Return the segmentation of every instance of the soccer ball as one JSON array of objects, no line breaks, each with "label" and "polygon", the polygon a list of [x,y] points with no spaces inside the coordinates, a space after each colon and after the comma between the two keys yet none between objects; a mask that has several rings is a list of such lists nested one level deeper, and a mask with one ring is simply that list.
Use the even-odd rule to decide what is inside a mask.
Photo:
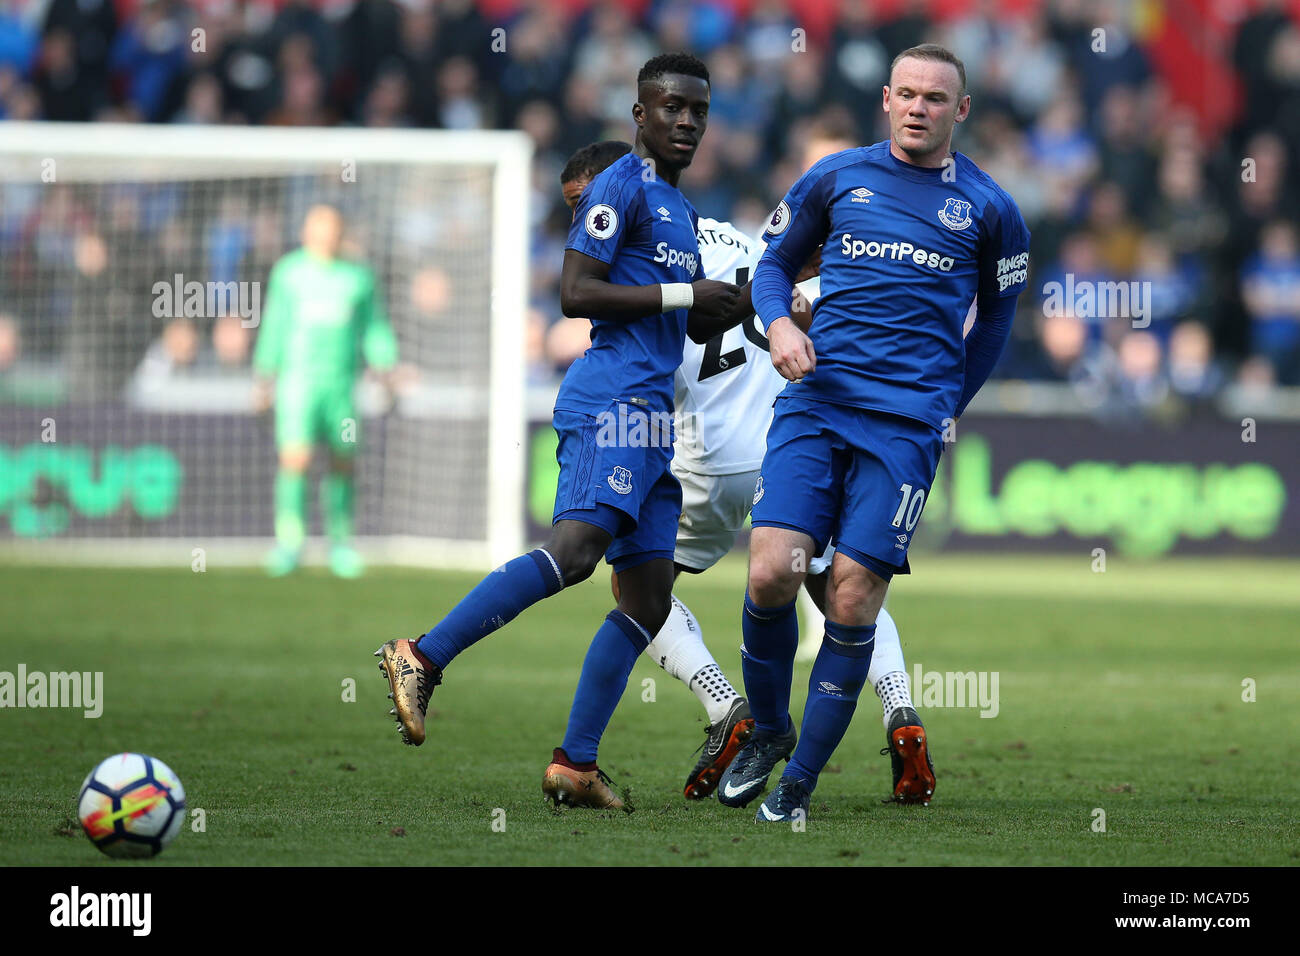
[{"label": "soccer ball", "polygon": [[122,753],[105,759],[86,778],[81,787],[78,799],[78,814],[84,832],[96,847],[111,857],[149,857],[160,853],[178,834],[184,822],[185,794],[178,777],[159,759],[135,753]]}]

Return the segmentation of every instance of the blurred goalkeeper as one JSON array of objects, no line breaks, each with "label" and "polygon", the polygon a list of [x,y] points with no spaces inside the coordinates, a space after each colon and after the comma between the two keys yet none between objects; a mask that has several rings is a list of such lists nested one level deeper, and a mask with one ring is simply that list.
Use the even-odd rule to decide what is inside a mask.
[{"label": "blurred goalkeeper", "polygon": [[274,402],[279,468],[275,485],[275,534],[278,543],[265,562],[271,576],[286,575],[298,567],[307,526],[305,484],[314,445],[325,444],[330,449],[329,467],[321,486],[321,511],[331,541],[330,568],[338,577],[355,578],[363,572],[362,559],[351,545],[354,502],[354,466],[359,437],[359,420],[353,400],[360,351],[371,368],[387,373],[397,360],[396,340],[385,315],[374,272],[367,266],[338,257],[344,228],[340,212],[329,205],[316,205],[307,212],[301,233],[302,247],[282,257],[271,270],[253,362],[259,380],[255,404],[263,412]]}]

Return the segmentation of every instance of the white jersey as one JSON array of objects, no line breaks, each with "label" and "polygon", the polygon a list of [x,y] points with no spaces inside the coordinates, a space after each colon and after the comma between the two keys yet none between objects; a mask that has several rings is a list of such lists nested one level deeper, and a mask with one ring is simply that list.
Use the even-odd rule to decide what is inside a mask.
[{"label": "white jersey", "polygon": [[810,306],[820,297],[820,276],[814,276],[796,285],[796,289],[798,289],[808,301]]},{"label": "white jersey", "polygon": [[[756,470],[761,466],[775,397],[787,383],[771,363],[767,341],[756,315],[700,346],[687,338],[682,362],[675,376],[676,439],[673,465],[700,475],[724,475]],[[742,286],[749,280],[761,249],[759,243],[736,230],[730,223],[700,217],[696,233],[705,277]]]}]

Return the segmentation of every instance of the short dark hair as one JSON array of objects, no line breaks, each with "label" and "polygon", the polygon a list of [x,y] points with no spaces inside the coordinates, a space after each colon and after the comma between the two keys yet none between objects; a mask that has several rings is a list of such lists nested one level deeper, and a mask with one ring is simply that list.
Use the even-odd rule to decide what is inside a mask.
[{"label": "short dark hair", "polygon": [[925,43],[907,49],[898,54],[891,63],[889,73],[891,80],[894,69],[903,58],[914,58],[949,63],[956,68],[961,85],[959,96],[965,95],[967,91],[967,81],[964,65],[960,59],[948,49],[940,45],[931,43]]},{"label": "short dark hair", "polygon": [[637,82],[639,90],[642,85],[660,80],[663,76],[676,74],[697,77],[709,83],[710,79],[707,67],[700,59],[688,53],[678,52],[657,55],[646,62],[638,73]]},{"label": "short dark hair", "polygon": [[584,146],[573,153],[568,160],[561,173],[560,180],[562,186],[573,181],[583,179],[589,180],[593,179],[619,158],[632,151],[633,147],[628,143],[620,141],[601,141]]}]

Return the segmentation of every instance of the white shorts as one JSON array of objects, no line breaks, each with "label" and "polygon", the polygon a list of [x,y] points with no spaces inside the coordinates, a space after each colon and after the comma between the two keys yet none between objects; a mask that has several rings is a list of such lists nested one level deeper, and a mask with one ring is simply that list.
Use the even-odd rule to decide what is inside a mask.
[{"label": "white shorts", "polygon": [[[759,470],[723,475],[702,475],[679,467],[675,458],[670,467],[682,486],[683,502],[676,541],[674,561],[694,571],[706,571],[730,551],[752,508]],[[824,552],[809,563],[808,574],[822,574],[828,570],[835,553],[834,544],[828,544]]]},{"label": "white shorts", "polygon": [[814,575],[825,573],[829,568],[835,554],[835,548],[833,543],[829,543],[822,555],[813,559],[809,564],[808,573]]},{"label": "white shorts", "polygon": [[752,506],[759,470],[723,475],[703,475],[680,468],[674,459],[671,469],[682,486],[682,509],[676,540],[674,562],[694,571],[706,571],[725,555],[734,545],[737,533],[743,528]]}]

